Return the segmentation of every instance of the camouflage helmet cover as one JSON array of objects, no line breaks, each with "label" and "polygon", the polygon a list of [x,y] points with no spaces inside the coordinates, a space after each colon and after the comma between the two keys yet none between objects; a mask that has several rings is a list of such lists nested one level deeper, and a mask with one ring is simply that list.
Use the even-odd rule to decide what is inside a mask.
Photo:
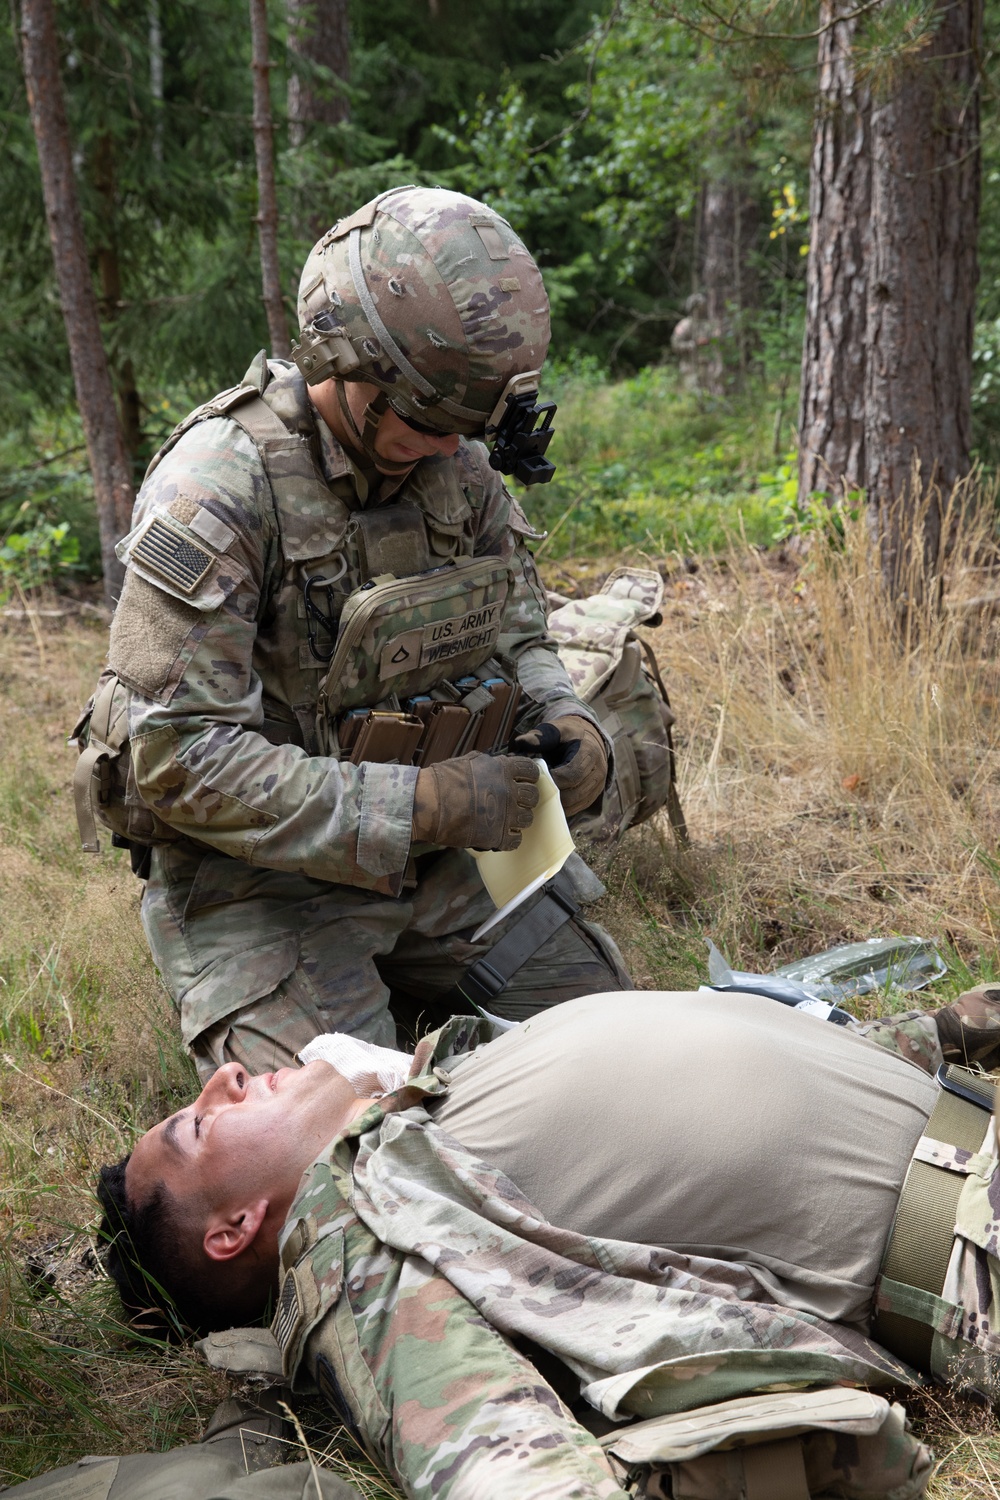
[{"label": "camouflage helmet cover", "polygon": [[541,370],[550,339],[549,306],[541,276],[533,257],[504,219],[478,200],[440,188],[405,187],[386,192],[334,226],[314,247],[303,268],[297,306],[302,333],[292,355],[310,384],[332,376],[376,385],[402,414],[450,433],[481,434],[511,377]]}]

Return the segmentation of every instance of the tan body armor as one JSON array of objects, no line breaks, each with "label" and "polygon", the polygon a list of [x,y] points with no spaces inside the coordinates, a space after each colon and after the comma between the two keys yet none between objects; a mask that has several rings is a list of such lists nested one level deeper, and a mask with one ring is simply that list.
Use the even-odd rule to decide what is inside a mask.
[{"label": "tan body armor", "polygon": [[[312,753],[337,754],[336,721],[342,710],[379,706],[398,711],[402,699],[463,677],[486,662],[496,646],[508,587],[507,569],[495,558],[474,559],[473,510],[451,459],[418,466],[391,502],[369,510],[351,508],[328,485],[312,447],[295,434],[314,431],[314,413],[300,380],[271,378],[262,353],[241,384],[190,415],[169,438],[150,464],[150,474],[185,432],[201,420],[224,415],[241,427],[257,448],[273,495],[283,567],[266,580],[259,609],[255,664],[262,681],[265,733],[301,743]],[[120,555],[142,576],[142,539],[145,522],[120,545]],[[511,675],[495,661],[485,676]],[[150,575],[150,581],[163,588],[161,575]]]},{"label": "tan body armor", "polygon": [[[364,509],[336,492],[337,479],[348,477],[348,462],[328,480],[321,468],[315,415],[302,381],[290,370],[274,378],[262,353],[239,385],[195,411],[173,433],[150,464],[150,475],[185,433],[202,421],[224,416],[243,429],[259,455],[274,507],[264,511],[265,563],[256,616],[253,664],[260,681],[264,721],[257,731],[274,744],[296,743],[309,753],[352,761],[423,765],[472,751],[497,751],[526,726],[516,666],[499,652],[502,624],[514,577],[507,559],[489,551],[476,557],[476,512],[458,460],[425,461],[412,470],[391,502]],[[663,588],[657,574],[619,569],[599,597],[556,612],[558,649],[580,699],[590,703],[616,745],[616,781],[601,817],[580,827],[585,837],[613,837],[667,804],[678,838],[686,837],[675,787],[669,708],[639,660],[639,644],[630,627],[654,616]],[[212,513],[179,495],[166,511],[145,517],[118,546],[131,575],[125,587],[155,588],[166,612],[178,605],[186,633],[192,604],[205,614],[217,609],[240,582],[241,567],[227,552],[235,532]],[[173,842],[179,835],[141,802],[128,753],[125,685],[108,669],[73,735],[81,748],[74,788],[83,845],[96,853],[98,821],[135,846]],[[130,660],[127,681],[146,696],[168,703],[185,670],[180,638],[175,663],[144,681]],[[512,501],[509,525],[524,537],[536,535]],[[192,545],[192,532],[216,551],[215,558]]]},{"label": "tan body armor", "polygon": [[[275,564],[265,578],[258,609],[254,664],[262,683],[263,735],[273,743],[297,743],[309,753],[361,760],[428,764],[456,753],[500,748],[512,735],[520,699],[513,664],[495,657],[511,580],[507,563],[495,556],[474,557],[474,512],[454,460],[419,464],[390,503],[356,511],[327,484],[314,447],[296,434],[315,434],[315,416],[301,381],[295,376],[273,379],[262,352],[241,384],[193,412],[170,436],[150,463],[147,478],[185,433],[201,421],[223,416],[240,426],[257,448],[273,498],[277,540]],[[85,850],[98,851],[96,820],[132,843],[169,843],[178,835],[142,806],[128,763],[125,688],[108,668],[73,734],[82,751],[75,777],[77,814]],[[143,520],[118,546],[119,555],[138,577],[183,602],[213,605],[227,597],[224,577],[214,572],[195,582],[204,599],[158,569],[159,552],[176,537],[169,520],[159,515]]]}]

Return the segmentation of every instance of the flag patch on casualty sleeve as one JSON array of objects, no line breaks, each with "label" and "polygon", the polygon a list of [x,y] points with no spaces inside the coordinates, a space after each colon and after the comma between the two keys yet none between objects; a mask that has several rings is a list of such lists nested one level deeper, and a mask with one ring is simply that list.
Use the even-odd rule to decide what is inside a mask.
[{"label": "flag patch on casualty sleeve", "polygon": [[293,1270],[288,1270],[282,1280],[277,1308],[270,1328],[284,1357],[303,1322],[304,1312],[295,1276]]},{"label": "flag patch on casualty sleeve", "polygon": [[129,559],[158,574],[183,593],[191,594],[206,575],[215,559],[212,554],[194,543],[191,539],[157,516],[152,521],[133,546]]}]

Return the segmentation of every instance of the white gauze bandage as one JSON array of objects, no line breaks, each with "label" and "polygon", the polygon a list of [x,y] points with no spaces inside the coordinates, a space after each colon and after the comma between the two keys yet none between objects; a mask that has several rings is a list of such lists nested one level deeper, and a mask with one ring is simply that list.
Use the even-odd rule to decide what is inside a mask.
[{"label": "white gauze bandage", "polygon": [[315,1038],[296,1054],[303,1065],[319,1059],[333,1066],[351,1085],[359,1098],[379,1098],[402,1087],[407,1079],[413,1059],[407,1054],[378,1046],[344,1033],[326,1033]]}]

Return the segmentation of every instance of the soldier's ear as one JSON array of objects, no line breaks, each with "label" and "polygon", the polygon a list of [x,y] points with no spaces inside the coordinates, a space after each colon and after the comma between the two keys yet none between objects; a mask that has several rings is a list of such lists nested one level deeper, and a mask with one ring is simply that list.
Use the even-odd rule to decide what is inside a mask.
[{"label": "soldier's ear", "polygon": [[231,1261],[240,1255],[252,1245],[266,1216],[269,1203],[269,1199],[263,1198],[240,1208],[213,1214],[206,1225],[203,1238],[203,1250],[210,1259],[220,1262]]}]

